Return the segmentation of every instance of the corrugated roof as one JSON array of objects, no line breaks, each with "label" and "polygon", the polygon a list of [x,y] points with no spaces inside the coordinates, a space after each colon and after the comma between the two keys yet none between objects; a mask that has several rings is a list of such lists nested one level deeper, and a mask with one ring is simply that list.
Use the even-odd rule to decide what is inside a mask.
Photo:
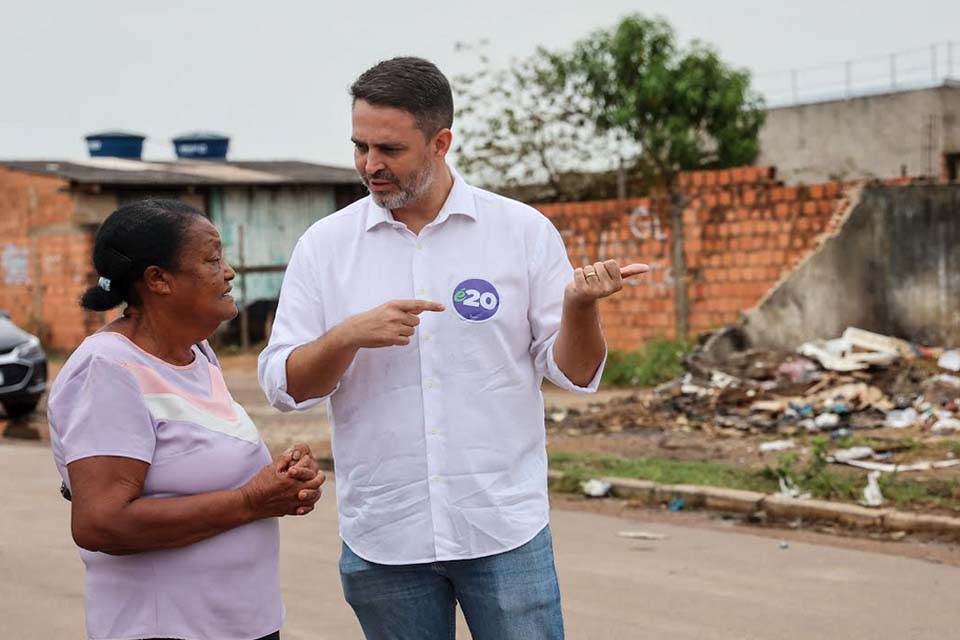
[{"label": "corrugated roof", "polygon": [[234,184],[254,185],[287,184],[320,185],[355,184],[360,181],[354,169],[322,165],[299,161],[230,161],[186,160],[156,162],[113,158],[89,158],[81,160],[63,161],[56,160],[10,161],[0,160],[0,167],[31,173],[58,177],[79,184],[121,185],[125,186],[146,185],[221,185]]}]

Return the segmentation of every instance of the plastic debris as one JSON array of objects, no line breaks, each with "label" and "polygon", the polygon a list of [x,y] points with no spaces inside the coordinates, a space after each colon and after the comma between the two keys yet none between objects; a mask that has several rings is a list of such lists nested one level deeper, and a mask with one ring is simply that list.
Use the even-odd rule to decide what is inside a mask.
[{"label": "plastic debris", "polygon": [[891,428],[895,428],[899,429],[912,427],[917,422],[919,415],[917,411],[911,407],[903,410],[894,410],[887,412],[884,425]]},{"label": "plastic debris", "polygon": [[794,384],[814,379],[821,375],[819,368],[815,363],[808,359],[802,357],[782,363],[777,369],[777,375],[786,378]]},{"label": "plastic debris", "polygon": [[686,505],[685,499],[677,497],[671,500],[668,507],[669,511],[674,512],[679,511],[684,509]]},{"label": "plastic debris", "polygon": [[835,413],[824,413],[817,416],[814,420],[815,426],[819,429],[828,429],[837,426],[840,421],[839,415]]},{"label": "plastic debris", "polygon": [[834,461],[842,463],[848,462],[852,460],[858,460],[875,457],[875,452],[871,447],[861,446],[842,449],[833,452],[832,457]]},{"label": "plastic debris", "polygon": [[898,473],[916,471],[929,471],[939,469],[948,468],[960,465],[960,460],[952,459],[940,461],[924,461],[906,464],[885,463],[863,460],[849,460],[844,462],[844,464],[873,471],[879,471],[887,473]]},{"label": "plastic debris", "polygon": [[953,349],[944,352],[938,359],[937,362],[938,366],[944,369],[956,372],[960,372],[960,349]]},{"label": "plastic debris", "polygon": [[960,420],[952,417],[941,417],[931,426],[931,432],[936,433],[955,432],[960,430]]},{"label": "plastic debris", "polygon": [[598,498],[608,496],[612,488],[611,483],[596,479],[592,479],[581,483],[581,487],[582,491],[585,496]]},{"label": "plastic debris", "polygon": [[798,350],[799,353],[817,361],[821,366],[830,371],[843,372],[850,372],[868,368],[868,364],[856,361],[836,355],[823,345],[810,342],[802,345]]},{"label": "plastic debris", "polygon": [[781,540],[778,545],[780,550],[785,550],[789,549],[789,543],[786,541]]},{"label": "plastic debris", "polygon": [[668,539],[666,535],[656,533],[641,531],[620,531],[617,535],[624,538],[630,539],[649,540],[653,541],[658,540],[663,540]]},{"label": "plastic debris", "polygon": [[878,483],[878,480],[881,475],[879,471],[871,471],[868,475],[868,482],[863,491],[863,499],[862,504],[869,507],[880,507],[884,502],[884,498]]},{"label": "plastic debris", "polygon": [[758,448],[759,452],[764,453],[771,452],[784,451],[792,449],[796,446],[794,440],[779,440],[777,441],[765,442],[760,444]]},{"label": "plastic debris", "polygon": [[807,492],[803,492],[797,484],[790,478],[782,475],[779,479],[780,495],[792,498],[803,499],[811,498],[811,494]]}]

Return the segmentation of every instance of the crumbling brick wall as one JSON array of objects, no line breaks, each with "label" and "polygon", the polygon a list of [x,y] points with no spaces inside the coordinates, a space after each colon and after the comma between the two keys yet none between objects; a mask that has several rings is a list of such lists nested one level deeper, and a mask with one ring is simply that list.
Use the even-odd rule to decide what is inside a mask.
[{"label": "crumbling brick wall", "polygon": [[78,304],[79,297],[93,279],[91,256],[94,228],[75,224],[76,203],[67,182],[58,178],[36,175],[0,168],[0,309],[7,311],[18,325],[40,335],[47,347],[60,350],[72,349],[99,325],[97,315],[83,311]]},{"label": "crumbling brick wall", "polygon": [[[688,321],[692,333],[703,332],[736,321],[740,312],[751,307],[787,272],[816,247],[818,239],[830,229],[836,214],[846,208],[847,202],[842,182],[795,187],[782,186],[769,167],[747,167],[723,170],[682,173],[678,183],[685,196],[684,237],[690,311]],[[674,337],[674,288],[669,200],[662,197],[541,205],[537,207],[554,222],[566,242],[568,253],[575,266],[611,258],[623,262],[641,261],[652,265],[652,273],[630,282],[622,293],[602,303],[603,322],[611,348],[629,350],[656,336]]]}]

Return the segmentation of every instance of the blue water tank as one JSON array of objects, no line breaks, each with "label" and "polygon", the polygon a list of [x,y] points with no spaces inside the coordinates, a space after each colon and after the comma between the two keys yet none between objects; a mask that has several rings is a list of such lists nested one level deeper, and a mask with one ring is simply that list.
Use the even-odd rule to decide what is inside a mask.
[{"label": "blue water tank", "polygon": [[214,133],[202,132],[180,135],[173,139],[177,157],[183,159],[224,160],[227,155],[229,143],[229,137]]},{"label": "blue water tank", "polygon": [[141,158],[145,136],[139,134],[117,131],[108,131],[85,136],[90,157],[112,157],[137,160]]}]

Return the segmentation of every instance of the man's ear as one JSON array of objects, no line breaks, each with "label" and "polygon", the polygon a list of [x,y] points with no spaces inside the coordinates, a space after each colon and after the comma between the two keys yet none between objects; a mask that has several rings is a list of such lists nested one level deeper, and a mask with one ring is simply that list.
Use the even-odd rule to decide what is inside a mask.
[{"label": "man's ear", "polygon": [[436,133],[431,142],[431,150],[433,154],[442,158],[449,152],[452,144],[452,132],[449,128],[445,128]]},{"label": "man's ear", "polygon": [[169,272],[166,271],[156,266],[150,266],[144,272],[142,279],[146,290],[156,295],[169,295],[172,291],[172,285]]}]

